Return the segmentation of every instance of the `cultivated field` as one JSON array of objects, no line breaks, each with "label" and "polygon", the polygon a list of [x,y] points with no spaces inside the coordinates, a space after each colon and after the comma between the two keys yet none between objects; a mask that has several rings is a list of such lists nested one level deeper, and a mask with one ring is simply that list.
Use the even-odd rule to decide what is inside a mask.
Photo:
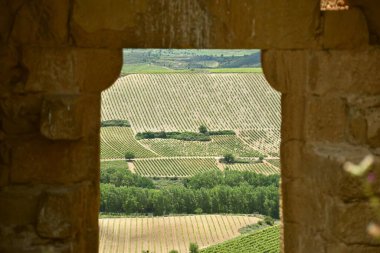
[{"label": "cultivated field", "polygon": [[135,138],[134,134],[131,128],[127,127],[101,127],[101,159],[123,159],[126,152],[133,152],[137,158],[141,158],[154,157],[158,156],[158,155],[142,146]]},{"label": "cultivated field", "polygon": [[[271,88],[262,75],[253,73],[233,74],[183,73],[179,74],[133,74],[119,79],[112,87],[102,94],[102,120],[128,120],[133,127],[101,127],[101,160],[123,159],[126,152],[134,152],[136,159],[130,167],[132,171],[144,176],[157,177],[184,177],[208,170],[224,169],[223,164],[218,163],[216,158],[231,153],[238,157],[251,158],[265,156],[272,158],[278,158],[279,154],[280,132],[280,95]],[[193,141],[183,141],[171,139],[150,139],[136,140],[134,135],[138,132],[151,131],[190,131],[197,132],[200,124],[205,124],[209,130],[234,130],[237,135],[211,136],[212,140],[207,142]],[[246,170],[266,174],[278,173],[279,169],[267,164],[236,164],[228,167],[233,170]],[[269,162],[277,167],[279,162]],[[149,158],[158,158],[153,161]]]},{"label": "cultivated field", "polygon": [[215,245],[201,251],[201,253],[280,253],[280,228],[277,224],[277,226],[269,227],[258,231],[248,235],[241,236],[217,245]]},{"label": "cultivated field", "polygon": [[142,176],[151,177],[187,177],[192,176],[199,173],[212,170],[218,170],[219,168],[217,167],[216,160],[212,158],[176,158],[173,159],[169,158],[165,158],[163,159],[150,159],[136,160],[134,163],[135,168],[134,169],[136,173]]},{"label": "cultivated field", "polygon": [[261,153],[255,150],[239,138],[233,135],[225,135],[223,136],[212,136],[212,141],[203,142],[197,141],[183,141],[170,139],[166,139],[140,140],[140,143],[154,151],[161,156],[169,157],[174,156],[222,156],[227,153],[231,153],[237,156],[244,157],[258,157],[262,155]]},{"label": "cultivated field", "polygon": [[224,165],[224,167],[230,169],[230,170],[243,171],[247,171],[254,172],[260,174],[268,175],[275,174],[279,174],[279,169],[269,164],[263,163],[248,163],[250,164],[242,163],[236,163],[234,164],[229,165]]},{"label": "cultivated field", "polygon": [[155,253],[167,253],[173,249],[179,250],[180,253],[187,253],[190,242],[196,243],[202,248],[222,242],[233,238],[239,236],[238,229],[247,225],[256,223],[259,219],[254,217],[239,215],[194,215],[190,216],[181,216],[138,218],[105,218],[99,220],[100,228],[100,253],[140,253],[144,250],[148,250]]},{"label": "cultivated field", "polygon": [[151,131],[197,131],[200,124],[205,124],[212,130],[264,130],[271,129],[280,130],[280,95],[270,87],[262,74],[245,73],[239,74],[182,74],[145,74],[129,75],[119,79],[112,87],[102,94],[102,120],[119,119],[128,119],[136,132]]}]

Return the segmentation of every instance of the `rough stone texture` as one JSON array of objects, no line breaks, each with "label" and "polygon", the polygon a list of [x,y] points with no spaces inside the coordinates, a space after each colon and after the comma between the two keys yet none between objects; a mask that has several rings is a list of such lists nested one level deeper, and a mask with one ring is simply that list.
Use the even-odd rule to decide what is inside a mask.
[{"label": "rough stone texture", "polygon": [[42,106],[41,125],[40,127],[42,135],[50,139],[55,140],[76,140],[83,137],[83,121],[82,116],[84,112],[86,105],[82,102],[80,104],[80,97],[75,95],[57,95],[45,98]]},{"label": "rough stone texture", "polygon": [[268,80],[277,89],[283,92],[282,105],[283,111],[281,155],[282,163],[282,210],[284,246],[283,252],[375,252],[380,250],[380,243],[369,236],[365,230],[370,221],[377,220],[377,216],[364,193],[361,180],[353,177],[343,170],[343,162],[350,161],[357,163],[369,153],[377,156],[374,170],[378,171],[380,165],[379,140],[379,91],[380,83],[377,70],[374,66],[379,60],[379,48],[369,47],[362,50],[360,46],[357,50],[330,50],[266,51],[263,55],[263,63]]},{"label": "rough stone texture", "polygon": [[[380,64],[380,3],[376,0],[349,0],[350,11],[320,12],[320,0],[244,0],[240,1],[222,0],[112,0],[108,1],[88,0],[0,0],[0,253],[39,253],[43,252],[70,253],[98,252],[99,159],[100,92],[110,86],[118,76],[122,64],[121,47],[234,48],[262,48],[264,72],[271,85],[282,93],[282,141],[281,146],[282,188],[283,253],[338,253],[380,252],[380,245],[366,234],[365,228],[368,222],[375,217],[361,188],[361,182],[343,171],[342,164],[347,160],[358,162],[368,153],[380,156]],[[374,169],[380,170],[380,163],[378,158]]]}]

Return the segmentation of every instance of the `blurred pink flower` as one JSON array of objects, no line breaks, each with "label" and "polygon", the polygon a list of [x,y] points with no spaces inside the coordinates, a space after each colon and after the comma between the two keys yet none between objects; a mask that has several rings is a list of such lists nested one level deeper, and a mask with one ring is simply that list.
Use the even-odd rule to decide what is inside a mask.
[{"label": "blurred pink flower", "polygon": [[374,172],[370,172],[367,177],[367,181],[372,184],[375,183],[376,179],[377,178],[375,173]]},{"label": "blurred pink flower", "polygon": [[367,230],[368,234],[375,238],[380,238],[380,226],[373,222],[372,222],[367,226]]}]

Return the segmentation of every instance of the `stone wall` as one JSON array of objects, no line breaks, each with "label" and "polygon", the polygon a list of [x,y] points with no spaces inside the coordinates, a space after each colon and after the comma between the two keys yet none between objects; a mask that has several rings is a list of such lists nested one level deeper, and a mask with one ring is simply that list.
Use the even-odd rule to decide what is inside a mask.
[{"label": "stone wall", "polygon": [[218,0],[112,0],[108,1],[86,0],[14,0],[0,0],[0,217],[0,252],[76,252],[97,252],[98,236],[100,92],[110,86],[118,76],[121,66],[121,47],[227,48],[264,48],[263,61],[265,74],[272,86],[283,93],[282,104],[283,112],[281,156],[282,162],[282,208],[284,252],[379,252],[380,245],[366,234],[366,225],[374,216],[361,190],[359,182],[348,175],[340,167],[345,160],[359,161],[367,152],[379,156],[380,134],[380,77],[377,70],[380,65],[379,37],[380,33],[379,3],[375,0],[350,1],[350,10],[338,12],[321,12],[319,0],[270,0],[240,1]]}]

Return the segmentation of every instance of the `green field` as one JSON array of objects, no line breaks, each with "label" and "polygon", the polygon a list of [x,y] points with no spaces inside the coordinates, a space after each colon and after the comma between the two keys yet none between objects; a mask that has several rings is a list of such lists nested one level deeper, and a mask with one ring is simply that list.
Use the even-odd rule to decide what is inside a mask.
[{"label": "green field", "polygon": [[120,161],[102,161],[100,164],[101,169],[115,168],[119,168],[128,169],[128,163],[126,161],[122,160]]},{"label": "green field", "polygon": [[166,158],[164,159],[150,159],[138,160],[134,161],[134,169],[136,173],[142,176],[151,177],[186,177],[194,175],[203,172],[213,170],[219,170],[216,164],[216,160],[212,158],[201,158],[179,159],[170,159]]},{"label": "green field", "polygon": [[134,134],[131,128],[127,127],[101,127],[101,159],[123,159],[126,152],[133,152],[137,158],[157,157],[157,155],[143,146],[135,139]]},{"label": "green field", "polygon": [[260,174],[268,175],[273,174],[279,174],[279,169],[267,164],[263,163],[237,163],[233,164],[225,165],[225,168],[227,168],[231,170],[242,171],[247,171],[254,172]]},{"label": "green field", "polygon": [[253,149],[238,138],[233,135],[226,135],[224,136],[212,136],[212,141],[205,142],[195,141],[183,141],[168,139],[162,139],[142,140],[140,141],[143,145],[148,147],[153,150],[161,156],[169,157],[174,156],[222,156],[227,153],[231,153],[237,156],[244,157],[258,157],[262,155],[261,153]]},{"label": "green field", "polygon": [[252,234],[241,236],[237,238],[224,242],[220,244],[209,247],[205,249],[201,250],[201,253],[280,253],[280,229],[279,225],[267,228],[252,233]]}]

